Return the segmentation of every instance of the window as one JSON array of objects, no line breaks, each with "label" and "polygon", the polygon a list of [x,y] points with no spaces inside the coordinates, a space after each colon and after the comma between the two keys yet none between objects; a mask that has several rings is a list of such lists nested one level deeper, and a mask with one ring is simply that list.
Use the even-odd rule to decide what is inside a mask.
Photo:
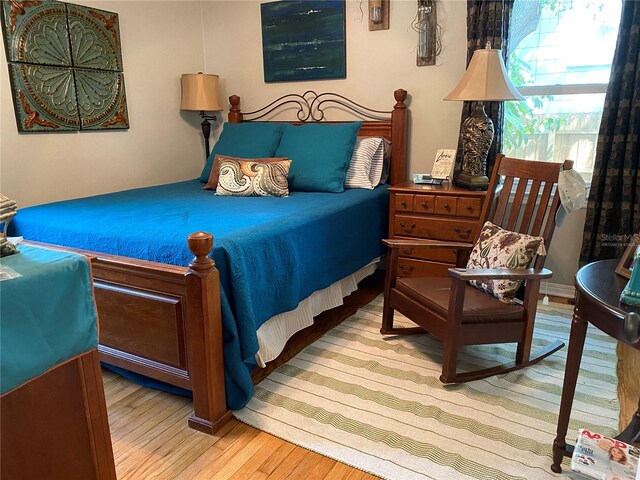
[{"label": "window", "polygon": [[616,43],[621,11],[621,0],[515,0],[510,28],[509,55],[508,67],[510,79],[526,98],[526,102],[505,102],[505,113],[503,151],[509,156],[534,160],[561,162],[567,159],[574,160],[576,169],[590,182],[594,163],[600,121]]}]

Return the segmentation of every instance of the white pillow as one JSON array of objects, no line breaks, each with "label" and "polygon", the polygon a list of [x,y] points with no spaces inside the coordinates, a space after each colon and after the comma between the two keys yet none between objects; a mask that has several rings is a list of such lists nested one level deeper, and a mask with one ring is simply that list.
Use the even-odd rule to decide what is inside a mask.
[{"label": "white pillow", "polygon": [[356,142],[349,167],[346,175],[345,188],[358,188],[373,189],[380,181],[382,174],[383,167],[384,147],[382,137],[374,137],[362,138],[358,137]]}]

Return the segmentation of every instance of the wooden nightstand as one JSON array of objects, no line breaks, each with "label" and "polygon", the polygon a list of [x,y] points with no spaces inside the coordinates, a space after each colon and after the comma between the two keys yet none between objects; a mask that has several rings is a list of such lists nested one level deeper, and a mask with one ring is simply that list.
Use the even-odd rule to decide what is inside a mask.
[{"label": "wooden nightstand", "polygon": [[[390,197],[389,237],[393,239],[403,239],[420,238],[473,243],[480,230],[480,219],[484,203],[488,200],[487,191],[472,191],[456,187],[448,182],[438,185],[428,185],[406,182],[389,187]],[[427,247],[401,248],[397,272],[399,276],[418,276],[423,275],[446,276],[449,268],[455,267],[456,251],[452,249],[435,249]]]}]

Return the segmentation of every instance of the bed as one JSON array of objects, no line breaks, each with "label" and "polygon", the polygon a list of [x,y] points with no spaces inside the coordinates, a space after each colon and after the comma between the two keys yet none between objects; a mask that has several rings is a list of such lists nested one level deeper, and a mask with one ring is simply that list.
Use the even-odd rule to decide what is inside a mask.
[{"label": "bed", "polygon": [[[201,189],[202,185],[195,180],[37,206],[21,210],[12,225],[14,235],[84,253],[93,258],[93,275],[101,327],[99,352],[104,362],[193,392],[194,412],[189,421],[191,427],[212,434],[230,418],[230,409],[241,408],[252,395],[251,373],[259,350],[257,330],[275,317],[295,309],[314,294],[371,268],[370,263],[383,253],[380,241],[388,227],[388,196],[385,185],[372,190],[352,189],[339,194],[293,191],[288,198],[220,197]],[[369,109],[335,93],[287,95],[254,112],[242,113],[238,96],[230,96],[229,122],[264,121],[278,112],[293,108],[296,123],[325,121],[326,107],[336,107],[364,120],[358,136],[385,136],[392,144],[389,184],[405,180],[407,128],[406,90],[396,90],[394,110],[387,112]]]}]

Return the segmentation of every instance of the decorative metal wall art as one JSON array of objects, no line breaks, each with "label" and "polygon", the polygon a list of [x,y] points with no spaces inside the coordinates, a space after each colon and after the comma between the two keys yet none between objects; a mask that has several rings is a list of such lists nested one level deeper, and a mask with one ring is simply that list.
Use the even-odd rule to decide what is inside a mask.
[{"label": "decorative metal wall art", "polygon": [[278,82],[340,78],[346,78],[345,13],[345,0],[282,0],[274,2],[261,4],[263,53],[265,82]]},{"label": "decorative metal wall art", "polygon": [[390,0],[368,0],[369,24],[368,26],[370,31],[385,30],[389,30],[389,20],[390,6],[389,4]]},{"label": "decorative metal wall art", "polygon": [[22,132],[46,132],[80,130],[125,129],[129,127],[120,44],[118,17],[116,13],[50,0],[33,0],[29,1],[1,0],[2,26],[18,130]]},{"label": "decorative metal wall art", "polygon": [[418,33],[417,54],[416,64],[419,66],[436,65],[436,56],[439,55],[442,49],[441,40],[441,28],[437,21],[437,0],[418,0],[418,11],[415,20],[412,24],[413,29]]}]

